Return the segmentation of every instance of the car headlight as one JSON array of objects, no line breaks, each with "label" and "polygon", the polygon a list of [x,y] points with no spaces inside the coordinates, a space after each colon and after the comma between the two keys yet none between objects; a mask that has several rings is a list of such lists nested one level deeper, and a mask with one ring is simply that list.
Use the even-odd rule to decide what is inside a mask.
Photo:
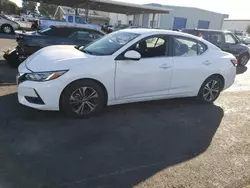
[{"label": "car headlight", "polygon": [[26,79],[32,81],[36,81],[40,82],[52,80],[57,78],[61,76],[68,71],[53,71],[51,72],[46,72],[32,73],[28,73],[25,75]]}]

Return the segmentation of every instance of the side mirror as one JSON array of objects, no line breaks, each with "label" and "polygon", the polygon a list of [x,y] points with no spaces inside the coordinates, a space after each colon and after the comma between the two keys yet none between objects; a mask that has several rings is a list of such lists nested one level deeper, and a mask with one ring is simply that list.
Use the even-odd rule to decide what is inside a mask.
[{"label": "side mirror", "polygon": [[130,60],[134,60],[137,61],[141,59],[141,54],[139,52],[132,50],[128,51],[124,54],[124,56],[125,58]]}]

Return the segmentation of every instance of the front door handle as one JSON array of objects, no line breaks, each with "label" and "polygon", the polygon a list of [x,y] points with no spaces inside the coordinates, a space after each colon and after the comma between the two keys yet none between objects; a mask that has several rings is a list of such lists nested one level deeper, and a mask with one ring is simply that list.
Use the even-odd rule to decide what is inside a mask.
[{"label": "front door handle", "polygon": [[171,66],[166,64],[164,64],[159,67],[162,69],[167,69],[171,68]]}]

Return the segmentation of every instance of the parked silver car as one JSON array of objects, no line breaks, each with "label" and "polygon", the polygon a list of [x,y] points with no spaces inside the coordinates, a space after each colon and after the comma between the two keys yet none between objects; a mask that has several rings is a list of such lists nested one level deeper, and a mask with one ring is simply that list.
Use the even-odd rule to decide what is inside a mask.
[{"label": "parked silver car", "polygon": [[0,15],[0,31],[7,34],[13,33],[15,30],[20,28],[20,25],[17,23],[9,19],[5,16],[4,15]]}]

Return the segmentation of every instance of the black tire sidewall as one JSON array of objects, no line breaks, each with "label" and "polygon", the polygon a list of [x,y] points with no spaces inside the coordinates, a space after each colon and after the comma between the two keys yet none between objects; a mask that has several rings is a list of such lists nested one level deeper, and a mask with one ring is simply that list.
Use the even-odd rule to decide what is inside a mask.
[{"label": "black tire sidewall", "polygon": [[[199,100],[203,103],[210,104],[217,100],[217,99],[220,95],[221,91],[223,90],[222,86],[222,84],[223,86],[222,81],[219,77],[215,76],[210,76],[212,77],[207,78],[202,85],[199,92],[198,96]],[[208,101],[204,99],[203,94],[203,90],[207,83],[213,81],[211,80],[216,80],[219,84],[220,88],[220,92],[219,93],[212,101]]]},{"label": "black tire sidewall", "polygon": [[[97,113],[104,107],[106,102],[105,95],[105,94],[102,88],[97,82],[90,80],[78,80],[80,81],[76,81],[68,85],[64,90],[61,96],[60,104],[61,110],[65,112],[67,116],[77,118],[87,118]],[[73,111],[71,106],[69,103],[69,99],[72,93],[79,88],[81,88],[82,87],[92,87],[98,94],[98,104],[95,110],[94,111],[87,114],[80,115],[76,113]]]},{"label": "black tire sidewall", "polygon": [[21,61],[19,59],[17,53],[16,55],[16,50],[15,50],[9,54],[5,54],[4,57],[11,67],[16,68],[21,64]]}]

